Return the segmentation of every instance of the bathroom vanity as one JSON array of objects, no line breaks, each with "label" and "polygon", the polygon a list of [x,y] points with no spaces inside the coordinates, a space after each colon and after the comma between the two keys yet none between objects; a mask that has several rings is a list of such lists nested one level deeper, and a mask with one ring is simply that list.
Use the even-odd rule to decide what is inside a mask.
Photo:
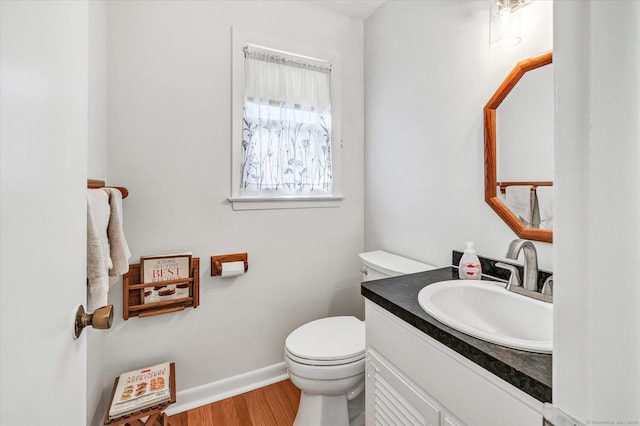
[{"label": "bathroom vanity", "polygon": [[551,354],[532,353],[496,345],[461,333],[439,322],[430,316],[418,305],[418,293],[423,287],[436,282],[457,278],[457,268],[448,267],[430,271],[362,283],[361,291],[365,299],[366,336],[367,342],[366,390],[366,425],[382,424],[425,425],[521,426],[542,424],[542,407],[544,402],[551,402]]}]

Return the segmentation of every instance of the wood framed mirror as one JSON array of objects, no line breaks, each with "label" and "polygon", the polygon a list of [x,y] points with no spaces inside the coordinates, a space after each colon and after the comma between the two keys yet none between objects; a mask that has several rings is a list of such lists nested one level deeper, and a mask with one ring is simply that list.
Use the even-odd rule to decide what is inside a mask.
[{"label": "wood framed mirror", "polygon": [[[489,205],[515,233],[519,238],[547,242],[553,242],[553,229],[542,229],[551,226],[546,224],[542,227],[535,221],[535,214],[541,214],[537,211],[533,214],[531,223],[514,213],[508,205],[514,206],[501,192],[506,192],[509,186],[520,187],[520,189],[511,188],[509,193],[514,194],[527,188],[531,191],[531,211],[539,209],[536,191],[541,195],[540,187],[547,187],[546,194],[552,193],[553,177],[553,76],[552,67],[535,73],[530,72],[552,64],[552,52],[518,62],[484,108],[485,144],[485,200]],[[543,103],[545,110],[542,114],[539,109],[531,112],[521,110],[509,116],[527,120],[523,126],[515,121],[509,124],[522,134],[514,137],[510,131],[498,131],[505,125],[506,115],[498,114],[498,107],[502,105],[504,110],[507,97],[511,93],[510,102],[524,90],[525,84],[532,85],[531,81],[539,81],[542,72],[550,76],[550,88],[540,89],[536,87],[526,89],[538,97],[543,91],[548,99],[531,103]],[[527,176],[520,176],[522,170],[528,170],[535,156],[543,157],[546,164],[539,165],[544,171],[529,171]],[[509,168],[519,170],[505,176],[505,166],[500,170],[499,164],[511,164]],[[509,158],[498,161],[497,157],[506,157],[507,146],[512,151],[519,151]],[[535,123],[541,116],[545,116],[550,123]],[[517,148],[516,142],[528,144],[525,149]],[[535,134],[543,128],[552,130],[541,135]],[[543,208],[548,212],[553,210],[546,203]],[[527,105],[528,101],[519,100],[519,104]],[[518,84],[518,90],[514,90]]]}]

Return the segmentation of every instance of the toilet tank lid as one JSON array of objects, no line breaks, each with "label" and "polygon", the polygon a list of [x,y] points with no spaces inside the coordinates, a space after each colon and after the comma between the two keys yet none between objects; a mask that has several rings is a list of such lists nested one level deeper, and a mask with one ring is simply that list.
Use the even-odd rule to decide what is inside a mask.
[{"label": "toilet tank lid", "polygon": [[385,272],[393,274],[408,274],[426,271],[436,269],[435,266],[423,263],[410,259],[387,252],[381,250],[377,250],[358,254],[360,258],[365,265],[382,272]]}]

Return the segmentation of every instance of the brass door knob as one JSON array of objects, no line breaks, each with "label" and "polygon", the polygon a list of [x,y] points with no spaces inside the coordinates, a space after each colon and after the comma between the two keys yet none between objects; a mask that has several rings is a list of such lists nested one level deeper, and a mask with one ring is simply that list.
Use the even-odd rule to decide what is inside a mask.
[{"label": "brass door knob", "polygon": [[83,329],[89,325],[97,329],[108,329],[111,327],[113,320],[113,305],[108,305],[98,308],[92,313],[86,313],[82,305],[77,308],[74,329],[74,335],[76,339],[81,335]]}]

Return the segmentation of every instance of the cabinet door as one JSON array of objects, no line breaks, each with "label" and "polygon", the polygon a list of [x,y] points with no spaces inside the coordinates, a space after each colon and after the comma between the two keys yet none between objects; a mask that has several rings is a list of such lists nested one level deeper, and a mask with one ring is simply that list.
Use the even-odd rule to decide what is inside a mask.
[{"label": "cabinet door", "polygon": [[375,351],[369,350],[367,362],[366,391],[366,424],[379,426],[440,426],[440,410],[438,406],[427,398],[422,391],[399,375],[377,355]]}]

